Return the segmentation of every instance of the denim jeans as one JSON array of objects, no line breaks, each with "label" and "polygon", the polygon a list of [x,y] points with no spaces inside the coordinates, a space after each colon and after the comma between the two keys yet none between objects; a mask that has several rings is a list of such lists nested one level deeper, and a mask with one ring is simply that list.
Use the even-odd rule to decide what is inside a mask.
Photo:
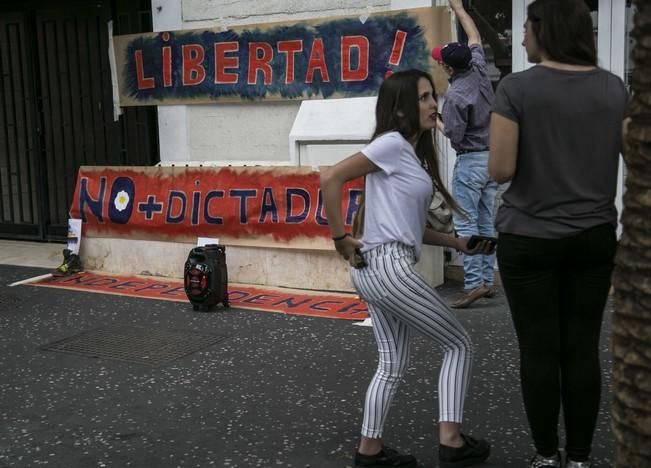
[{"label": "denim jeans", "polygon": [[[489,177],[488,170],[488,152],[464,153],[457,157],[453,173],[452,188],[452,195],[465,213],[454,213],[454,220],[455,230],[460,237],[468,237],[474,235],[494,236],[494,207],[498,184]],[[464,256],[464,289],[469,290],[485,284],[492,287],[494,276],[495,253],[491,255],[484,255]]]},{"label": "denim jeans", "polygon": [[600,404],[601,376],[599,344],[603,313],[609,290],[617,241],[614,225],[604,224],[563,239],[543,239],[500,233],[497,259],[520,350],[520,375],[524,404],[536,449],[542,456],[555,456],[559,446],[558,426],[561,407],[564,415],[567,454],[572,460],[583,461],[589,457]]}]

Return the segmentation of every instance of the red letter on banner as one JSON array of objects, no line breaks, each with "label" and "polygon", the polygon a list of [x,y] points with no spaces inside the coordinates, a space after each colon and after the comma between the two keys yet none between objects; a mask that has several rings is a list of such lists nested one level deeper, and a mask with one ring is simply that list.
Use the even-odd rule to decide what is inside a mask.
[{"label": "red letter on banner", "polygon": [[277,44],[277,48],[280,53],[286,53],[286,61],[285,84],[291,84],[294,80],[295,58],[295,54],[303,50],[302,40],[291,40],[287,41],[279,41]]},{"label": "red letter on banner", "polygon": [[162,48],[162,65],[163,87],[172,87],[172,51],[171,53],[172,48],[170,46],[166,46]]},{"label": "red letter on banner", "polygon": [[136,63],[137,85],[139,90],[146,89],[150,89],[155,87],[154,77],[144,77],[144,67],[143,63],[142,50],[136,50],[134,54]]},{"label": "red letter on banner", "polygon": [[238,81],[238,74],[224,71],[227,69],[239,68],[239,57],[235,56],[226,56],[226,52],[235,52],[239,51],[239,42],[223,42],[214,44],[215,56],[215,83],[220,84],[236,84]]},{"label": "red letter on banner", "polygon": [[[368,38],[361,36],[343,36],[341,39],[341,81],[363,81],[368,77],[369,67],[369,45]],[[357,67],[354,71],[351,67],[351,49],[356,48],[358,52],[358,62]]]},{"label": "red letter on banner", "polygon": [[206,74],[202,63],[204,59],[204,50],[202,46],[197,44],[182,45],[183,67],[183,86],[191,86],[199,84],[203,82]]},{"label": "red letter on banner", "polygon": [[[264,77],[264,84],[269,86],[272,82],[272,69],[269,63],[273,57],[273,50],[270,44],[265,42],[251,42],[249,45],[248,85],[253,85],[257,83],[257,71],[262,70]],[[262,51],[263,53],[262,57],[258,57],[258,51]]]},{"label": "red letter on banner", "polygon": [[325,61],[323,40],[321,38],[317,38],[313,41],[308,68],[306,74],[306,83],[312,83],[315,70],[320,70],[323,82],[330,82],[326,63]]},{"label": "red letter on banner", "polygon": [[404,49],[407,36],[406,32],[401,30],[397,30],[395,35],[394,42],[388,63],[394,65],[399,65]]}]

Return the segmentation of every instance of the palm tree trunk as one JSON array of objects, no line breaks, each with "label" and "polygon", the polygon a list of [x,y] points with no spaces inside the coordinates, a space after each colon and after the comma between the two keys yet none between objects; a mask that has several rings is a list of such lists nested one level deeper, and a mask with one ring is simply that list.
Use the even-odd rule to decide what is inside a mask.
[{"label": "palm tree trunk", "polygon": [[619,245],[613,279],[615,291],[615,312],[613,320],[613,385],[612,424],[616,442],[615,468],[651,468],[651,3],[647,0],[633,0],[637,7],[633,33],[637,43],[634,50],[633,98],[629,114],[631,118],[625,141],[626,153],[624,157],[627,165],[626,191],[622,218],[623,234]]}]

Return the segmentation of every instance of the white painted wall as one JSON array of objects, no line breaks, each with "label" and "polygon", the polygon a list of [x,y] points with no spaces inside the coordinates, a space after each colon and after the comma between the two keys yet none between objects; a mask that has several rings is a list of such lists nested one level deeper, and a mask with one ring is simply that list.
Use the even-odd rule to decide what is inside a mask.
[{"label": "white painted wall", "polygon": [[[341,260],[335,252],[325,251],[305,251],[290,249],[284,249],[226,246],[226,257],[229,283],[256,284],[294,288],[337,291],[353,291],[349,278],[349,265]],[[85,269],[124,274],[182,278],[184,264],[193,245],[184,243],[137,240],[130,240],[102,238],[86,238],[83,242],[80,252]]]},{"label": "white painted wall", "polygon": [[243,0],[236,1],[227,0],[184,0],[183,5],[183,20],[190,27],[192,22],[216,21],[218,26],[232,26],[240,24],[252,24],[330,16],[339,16],[359,14],[366,12],[381,10],[387,10],[392,2],[385,0]]},{"label": "white painted wall", "polygon": [[267,164],[277,162],[289,164],[289,153],[288,136],[297,113],[300,103],[281,101],[282,102],[187,106],[187,118],[188,150],[192,160],[199,161],[210,161],[234,164],[243,163]]},{"label": "white painted wall", "polygon": [[301,166],[318,166],[333,165],[361,149],[371,137],[375,128],[375,122],[374,115],[377,97],[360,97],[344,99],[310,100],[303,101],[300,106],[299,111],[289,134],[289,145],[290,159],[293,164]]},{"label": "white painted wall", "polygon": [[398,9],[417,8],[428,7],[434,5],[439,5],[444,4],[439,2],[430,0],[393,0],[389,3],[391,3],[391,9]]},{"label": "white painted wall", "polygon": [[[212,165],[235,164],[294,165],[300,162],[298,154],[292,161],[290,149],[290,135],[301,103],[288,101],[233,104],[178,106],[158,106],[158,115],[161,164],[207,164]],[[152,0],[153,31],[230,27],[240,25],[331,16],[364,15],[374,11],[429,6],[431,1],[347,0]],[[348,266],[335,251],[311,251],[276,248],[254,248],[227,246],[227,263],[230,282],[328,290],[351,291]],[[84,239],[80,253],[86,268],[118,273],[181,277],[184,262],[193,245],[184,243],[98,238]],[[442,284],[443,280],[441,248],[425,246],[418,270],[434,285]],[[333,143],[326,130],[319,133],[321,140],[309,140],[305,146],[305,164],[319,163],[326,158],[333,158],[332,147],[322,143]],[[342,157],[359,148],[358,136],[369,132],[369,121],[358,127],[352,142],[349,137],[334,156]],[[352,114],[363,114],[365,119],[369,118],[368,103],[355,105],[352,101],[346,110]],[[298,129],[296,135],[311,135]]]},{"label": "white painted wall", "polygon": [[[158,106],[160,152],[162,164],[255,164],[276,165],[301,163],[300,156],[292,157],[290,148],[299,140],[290,138],[301,102],[259,103],[180,106]],[[228,27],[249,24],[357,14],[362,16],[373,11],[448,5],[446,0],[151,0],[154,31]],[[351,290],[348,268],[334,251],[300,251],[288,249],[265,249],[229,247],[227,257],[230,281],[329,290]],[[180,277],[186,256],[192,244],[145,241],[125,241],[121,239],[85,239],[80,252],[87,267],[119,273],[137,274],[142,273]],[[600,0],[600,61],[620,74],[623,69],[623,34],[625,0]],[[333,153],[330,138],[304,141],[305,165],[335,160],[358,148],[359,142],[346,141]],[[522,28],[526,15],[526,5],[532,0],[513,0],[513,72],[529,67],[522,43]],[[419,269],[433,285],[442,284],[442,248],[425,247]],[[450,176],[455,157],[446,138],[438,141],[443,163],[442,176]],[[295,133],[302,135],[310,134],[303,129]],[[360,126],[359,131],[363,133],[368,128]],[[359,110],[365,106],[350,106]],[[460,264],[461,256],[453,263]]]},{"label": "white painted wall", "polygon": [[[288,136],[298,112],[300,102],[287,101],[280,103],[261,102],[234,104],[180,106],[158,106],[160,134],[161,162],[165,164],[180,164],[185,162],[223,164],[292,164]],[[333,16],[362,15],[381,10],[410,7],[413,1],[365,0],[276,0],[270,1],[248,0],[152,0],[153,31],[208,28],[223,28],[241,25]],[[418,6],[432,3],[420,1]]]}]

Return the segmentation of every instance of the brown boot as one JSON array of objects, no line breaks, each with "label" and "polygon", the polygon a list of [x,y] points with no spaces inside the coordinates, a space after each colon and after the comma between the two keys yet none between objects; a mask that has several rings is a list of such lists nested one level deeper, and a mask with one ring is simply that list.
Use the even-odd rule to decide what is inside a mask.
[{"label": "brown boot", "polygon": [[485,296],[491,290],[483,284],[469,291],[463,296],[451,305],[452,308],[466,308],[479,299]]}]

